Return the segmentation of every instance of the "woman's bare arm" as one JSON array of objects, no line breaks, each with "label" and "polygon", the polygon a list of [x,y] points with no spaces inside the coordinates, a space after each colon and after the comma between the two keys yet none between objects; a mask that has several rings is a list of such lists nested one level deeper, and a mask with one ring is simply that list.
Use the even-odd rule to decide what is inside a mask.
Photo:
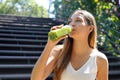
[{"label": "woman's bare arm", "polygon": [[[56,64],[58,54],[60,53],[61,47],[56,47],[56,44],[60,41],[66,38],[67,38],[66,34],[65,36],[63,36],[58,39],[53,41],[49,39],[48,40],[46,45],[40,57],[37,61],[32,71],[31,78],[31,80],[45,80],[50,74],[53,70],[55,66],[55,62]],[[57,27],[59,26],[54,26],[50,29],[53,30],[58,29],[62,27],[63,26]]]},{"label": "woman's bare arm", "polygon": [[58,55],[61,49],[60,48],[62,47],[58,46],[60,47],[56,47],[56,44],[60,41],[66,38],[67,38],[66,34],[65,36],[63,36],[60,38],[54,41],[52,41],[48,39],[48,41],[40,57],[37,61],[32,71],[31,78],[31,80],[45,80],[50,74],[53,70],[55,66],[55,64],[57,60],[57,58],[56,58]]},{"label": "woman's bare arm", "polygon": [[60,48],[58,46],[54,47],[49,45],[50,46],[46,45],[44,50],[40,57],[36,63],[33,69],[31,77],[31,80],[45,80],[50,74],[53,70],[55,66],[56,61],[56,57],[60,51]]},{"label": "woman's bare arm", "polygon": [[102,56],[98,56],[97,60],[98,70],[97,79],[95,80],[108,80],[108,76],[109,70],[108,60],[106,56],[104,55],[100,55]]}]

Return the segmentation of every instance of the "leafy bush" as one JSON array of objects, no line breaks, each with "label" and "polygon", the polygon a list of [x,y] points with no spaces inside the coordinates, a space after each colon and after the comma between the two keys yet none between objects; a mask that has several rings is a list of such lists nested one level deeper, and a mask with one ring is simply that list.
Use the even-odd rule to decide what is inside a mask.
[{"label": "leafy bush", "polygon": [[63,0],[59,1],[61,0],[56,0],[53,2],[55,6],[54,5],[55,9],[54,12],[57,19],[64,20],[64,22],[66,22],[68,18],[73,11],[77,9],[82,9],[86,10],[90,12],[95,16],[98,28],[98,48],[100,49],[106,53],[113,53],[111,54],[115,55],[119,54],[120,56],[120,22],[118,17],[116,13],[118,12],[118,8],[117,7],[114,3],[102,1],[94,0]]}]

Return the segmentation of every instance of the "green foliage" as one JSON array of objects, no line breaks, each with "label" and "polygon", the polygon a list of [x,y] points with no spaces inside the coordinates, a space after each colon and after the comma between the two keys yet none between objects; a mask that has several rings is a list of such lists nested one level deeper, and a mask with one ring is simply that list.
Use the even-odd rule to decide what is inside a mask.
[{"label": "green foliage", "polygon": [[[101,47],[99,48],[104,49],[105,52],[109,52],[113,54],[114,55],[120,54],[120,21],[118,17],[116,16],[117,10],[117,6],[114,4],[110,2],[101,1],[97,0],[64,0],[60,1],[55,0],[54,4],[56,5],[55,8],[54,13],[56,13],[55,15],[57,19],[61,19],[66,21],[64,22],[66,22],[72,12],[77,9],[82,9],[86,10],[90,12],[95,16],[98,28],[98,47]],[[62,7],[59,7],[60,6]]]},{"label": "green foliage", "polygon": [[[99,32],[98,30],[98,34],[103,37],[100,37],[98,37],[99,43],[98,41],[99,46],[104,47],[111,53],[115,55],[118,54],[120,54],[120,46],[119,42],[120,44],[120,38],[119,40],[120,34],[120,27],[119,29],[120,22],[118,18],[115,14],[115,9],[117,8],[115,4],[114,6],[114,4],[109,2],[110,3],[103,2],[101,1],[97,3],[96,10],[96,18]],[[102,40],[103,38],[106,40],[103,41]],[[103,44],[101,45],[100,43],[101,43]],[[103,34],[104,36],[102,36]],[[101,42],[99,41],[101,41],[103,42]]]},{"label": "green foliage", "polygon": [[25,16],[40,17],[48,17],[48,13],[46,9],[44,7],[40,6],[38,6],[38,4],[33,0],[1,0],[0,3],[0,14],[9,14],[16,15]]},{"label": "green foliage", "polygon": [[[60,1],[61,0],[56,0],[52,3],[54,3],[54,8],[55,8],[53,13],[54,13],[56,18],[59,19],[67,21],[68,18],[74,10],[78,9],[78,5],[79,7],[80,5],[77,0],[70,0],[72,1],[68,0],[64,0]],[[69,3],[69,1],[70,1],[70,2]]]}]

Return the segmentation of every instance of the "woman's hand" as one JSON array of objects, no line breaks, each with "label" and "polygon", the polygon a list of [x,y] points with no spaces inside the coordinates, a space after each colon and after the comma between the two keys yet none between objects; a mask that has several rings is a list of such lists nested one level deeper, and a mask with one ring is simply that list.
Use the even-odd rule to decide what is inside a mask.
[{"label": "woman's hand", "polygon": [[[54,46],[59,42],[64,39],[68,37],[69,36],[65,35],[55,40],[51,40],[48,38],[47,44],[51,46]],[[50,30],[50,31],[53,30],[59,29],[63,27],[63,25],[59,25],[61,26],[53,26]]]}]

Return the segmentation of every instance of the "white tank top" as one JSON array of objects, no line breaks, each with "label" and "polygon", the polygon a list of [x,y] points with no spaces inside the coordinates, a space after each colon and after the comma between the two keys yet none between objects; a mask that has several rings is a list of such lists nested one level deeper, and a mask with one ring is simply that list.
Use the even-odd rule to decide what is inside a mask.
[{"label": "white tank top", "polygon": [[67,67],[63,72],[61,76],[61,80],[95,80],[96,79],[97,71],[97,66],[96,59],[97,55],[95,55],[99,52],[97,50],[93,50],[88,60],[87,61],[82,67],[77,70],[74,69],[70,62],[69,63]]}]

